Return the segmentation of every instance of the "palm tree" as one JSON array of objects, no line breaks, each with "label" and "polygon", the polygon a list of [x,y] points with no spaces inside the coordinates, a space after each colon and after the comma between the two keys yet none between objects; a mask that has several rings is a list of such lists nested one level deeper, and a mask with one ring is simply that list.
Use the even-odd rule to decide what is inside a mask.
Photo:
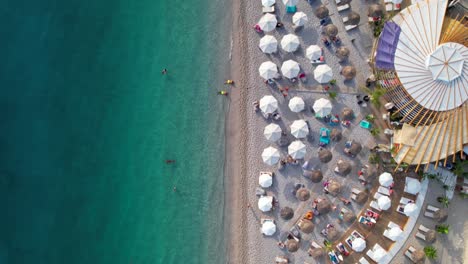
[{"label": "palm tree", "polygon": [[337,92],[330,91],[328,94],[331,99],[334,100],[337,96]]},{"label": "palm tree", "polygon": [[449,233],[449,229],[450,227],[451,226],[442,224],[440,225],[436,225],[436,231],[439,233],[443,234],[447,234]]},{"label": "palm tree", "polygon": [[331,252],[333,251],[333,247],[332,243],[326,240],[324,240],[324,245],[327,252]]},{"label": "palm tree", "polygon": [[443,197],[439,197],[437,198],[438,202],[439,202],[446,207],[448,207],[450,203],[450,202],[449,198],[446,196],[441,196]]},{"label": "palm tree", "polygon": [[426,256],[430,259],[436,259],[437,257],[437,249],[436,249],[432,246],[428,246],[424,247],[424,252]]},{"label": "palm tree", "polygon": [[368,115],[366,115],[366,120],[372,123],[373,122],[375,121],[375,116],[370,114]]},{"label": "palm tree", "polygon": [[372,128],[370,131],[370,133],[374,136],[378,136],[380,133],[380,129],[378,128]]}]

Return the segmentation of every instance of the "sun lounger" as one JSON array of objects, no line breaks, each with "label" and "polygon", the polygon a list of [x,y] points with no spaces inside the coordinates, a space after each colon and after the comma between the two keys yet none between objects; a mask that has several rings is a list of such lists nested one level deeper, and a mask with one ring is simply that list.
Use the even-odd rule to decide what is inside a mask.
[{"label": "sun lounger", "polygon": [[366,255],[372,259],[373,261],[374,259],[374,253],[372,249],[369,249],[366,253]]},{"label": "sun lounger", "polygon": [[340,12],[346,10],[350,8],[350,5],[348,4],[343,5],[337,6],[338,12]]},{"label": "sun lounger", "polygon": [[372,207],[374,209],[378,210],[376,211],[381,211],[380,207],[379,207],[377,202],[374,200],[372,202],[371,200],[370,207]]},{"label": "sun lounger", "polygon": [[393,4],[392,3],[388,3],[384,6],[386,6],[386,11],[393,11]]},{"label": "sun lounger", "polygon": [[344,23],[348,22],[349,18],[346,16],[342,18],[343,22]]},{"label": "sun lounger", "polygon": [[410,260],[414,262],[412,255],[415,250],[416,252],[416,249],[414,247],[410,246],[405,252],[405,256],[409,258]]},{"label": "sun lounger", "polygon": [[417,232],[415,236],[418,238],[423,240],[426,241],[425,235],[419,232]]},{"label": "sun lounger", "polygon": [[389,235],[389,230],[387,229],[383,232],[383,236],[384,236],[389,239],[393,241],[392,237],[391,239]]},{"label": "sun lounger", "polygon": [[351,194],[350,198],[354,201],[356,201],[357,197],[357,195],[355,194]]},{"label": "sun lounger", "polygon": [[370,264],[370,263],[365,257],[361,257],[359,260],[359,263],[362,264]]},{"label": "sun lounger", "polygon": [[438,207],[430,206],[432,205],[427,205],[427,210],[434,212],[436,212],[440,209]]},{"label": "sun lounger", "polygon": [[384,196],[386,196],[378,192],[376,192],[373,197],[377,200],[381,197]]},{"label": "sun lounger", "polygon": [[378,190],[377,190],[378,192],[387,196],[390,196],[392,193],[393,192],[389,189],[382,186],[379,186]]},{"label": "sun lounger", "polygon": [[388,223],[388,228],[392,228],[397,227],[402,228],[400,226],[395,223],[391,221]]},{"label": "sun lounger", "polygon": [[426,217],[434,219],[435,217],[433,213],[426,210],[424,214],[425,217],[426,215]]},{"label": "sun lounger", "polygon": [[392,0],[384,0],[384,2],[385,4],[392,3]]},{"label": "sun lounger", "polygon": [[266,7],[265,6],[262,8],[262,12],[265,13],[273,13],[275,12],[275,8],[274,6]]},{"label": "sun lounger", "polygon": [[349,31],[357,27],[357,25],[345,25],[346,32],[347,31]]},{"label": "sun lounger", "polygon": [[335,0],[335,2],[338,6],[341,2],[341,0]]},{"label": "sun lounger", "polygon": [[362,191],[356,188],[352,188],[351,191],[353,194],[358,194]]},{"label": "sun lounger", "polygon": [[355,238],[359,238],[359,237],[364,239],[364,236],[358,232],[359,231],[354,230],[351,235],[355,237]]},{"label": "sun lounger", "polygon": [[427,232],[431,230],[429,229],[423,225],[421,224],[418,229],[423,232],[427,233]]},{"label": "sun lounger", "polygon": [[410,198],[402,197],[401,196],[400,203],[400,204],[405,205],[409,203],[410,202],[414,203],[414,200],[408,199]]},{"label": "sun lounger", "polygon": [[288,259],[285,257],[281,256],[277,256],[275,259],[275,263],[280,264],[289,263]]}]

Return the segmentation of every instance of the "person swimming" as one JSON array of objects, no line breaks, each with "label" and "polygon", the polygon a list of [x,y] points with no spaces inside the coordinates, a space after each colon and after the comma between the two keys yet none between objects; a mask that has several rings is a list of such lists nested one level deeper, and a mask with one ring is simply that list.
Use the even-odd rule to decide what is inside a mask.
[{"label": "person swimming", "polygon": [[174,163],[177,161],[173,160],[165,160],[165,163],[168,164]]},{"label": "person swimming", "polygon": [[234,81],[229,79],[225,81],[225,84],[234,84]]},{"label": "person swimming", "polygon": [[228,94],[228,92],[223,90],[221,91],[219,91],[218,94],[221,95],[227,96]]}]

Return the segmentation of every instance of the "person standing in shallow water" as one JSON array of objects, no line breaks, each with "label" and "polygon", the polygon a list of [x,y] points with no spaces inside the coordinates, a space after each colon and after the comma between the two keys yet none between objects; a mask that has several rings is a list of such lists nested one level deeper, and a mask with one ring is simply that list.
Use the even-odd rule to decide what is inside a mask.
[{"label": "person standing in shallow water", "polygon": [[163,75],[167,74],[167,69],[165,68],[161,71],[162,75]]}]

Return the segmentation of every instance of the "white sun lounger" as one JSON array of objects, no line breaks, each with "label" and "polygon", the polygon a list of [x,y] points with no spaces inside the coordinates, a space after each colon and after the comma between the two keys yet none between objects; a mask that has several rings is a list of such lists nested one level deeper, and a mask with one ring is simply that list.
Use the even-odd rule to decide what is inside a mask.
[{"label": "white sun lounger", "polygon": [[391,196],[389,195],[391,194],[389,189],[382,186],[379,186],[378,190],[377,190],[378,192],[387,196]]},{"label": "white sun lounger", "polygon": [[340,12],[346,10],[350,8],[350,5],[348,4],[344,4],[346,5],[337,6],[338,12]]},{"label": "white sun lounger", "polygon": [[346,32],[347,31],[349,31],[357,27],[357,25],[345,25]]},{"label": "white sun lounger", "polygon": [[359,260],[359,263],[362,264],[370,264],[370,263],[365,257],[361,257]]},{"label": "white sun lounger", "polygon": [[335,0],[335,2],[337,5],[341,3],[341,0]]},{"label": "white sun lounger", "polygon": [[420,239],[424,240],[425,241],[426,240],[425,235],[419,232],[417,232],[415,236]]},{"label": "white sun lounger", "polygon": [[346,16],[347,17],[343,17],[343,23],[344,23],[348,22],[349,18]]},{"label": "white sun lounger", "polygon": [[384,6],[386,6],[386,11],[393,11],[393,4],[392,3],[388,3]]},{"label": "white sun lounger", "polygon": [[379,211],[381,211],[380,207],[379,207],[377,202],[374,200],[372,202],[371,200],[370,207],[371,207],[376,210]]},{"label": "white sun lounger", "polygon": [[393,241],[390,237],[388,233],[389,233],[389,230],[387,229],[383,232],[383,236],[384,236],[389,239]]},{"label": "white sun lounger", "polygon": [[385,4],[392,3],[392,0],[384,0],[384,2]]},{"label": "white sun lounger", "polygon": [[269,6],[271,7],[262,7],[262,12],[265,13],[274,13],[275,11],[275,7],[273,6]]},{"label": "white sun lounger", "polygon": [[356,188],[353,188],[351,189],[352,193],[357,194],[361,192],[362,191]]},{"label": "white sun lounger", "polygon": [[434,219],[435,217],[433,213],[426,210],[424,214],[425,217],[426,215],[426,217]]},{"label": "white sun lounger", "polygon": [[377,200],[381,197],[384,196],[386,196],[378,192],[376,192],[373,197]]},{"label": "white sun lounger", "polygon": [[423,232],[427,233],[427,232],[431,230],[429,229],[423,225],[421,224],[418,229]]},{"label": "white sun lounger", "polygon": [[405,252],[405,256],[409,258],[410,260],[414,262],[412,255],[415,250],[416,252],[416,249],[414,247],[410,246]]},{"label": "white sun lounger", "polygon": [[409,203],[410,202],[414,203],[414,200],[408,199],[410,198],[402,197],[401,196],[400,203],[400,204],[405,205]]},{"label": "white sun lounger", "polygon": [[436,212],[440,209],[438,207],[430,206],[432,205],[427,205],[427,210],[434,212]]},{"label": "white sun lounger", "polygon": [[357,195],[353,193],[350,197],[352,200],[356,201],[357,197]]}]

